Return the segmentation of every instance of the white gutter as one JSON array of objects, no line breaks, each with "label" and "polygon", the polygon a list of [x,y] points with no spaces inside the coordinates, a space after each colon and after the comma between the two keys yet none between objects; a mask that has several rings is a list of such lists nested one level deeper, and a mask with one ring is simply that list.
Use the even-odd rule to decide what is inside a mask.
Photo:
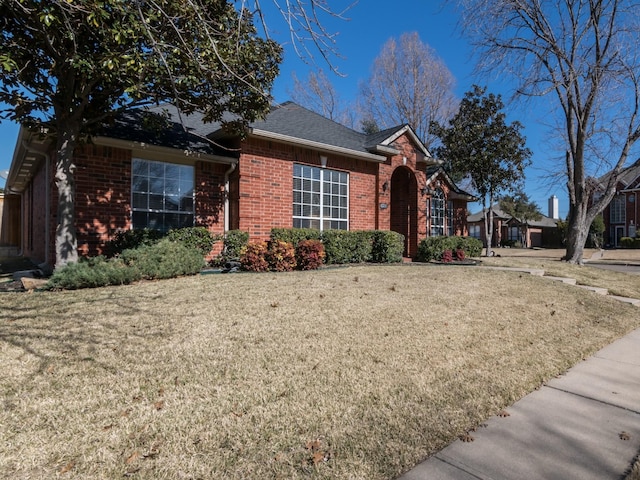
[{"label": "white gutter", "polygon": [[224,177],[224,234],[226,235],[229,230],[230,225],[229,200],[229,194],[230,182],[229,178],[231,173],[235,170],[237,166],[237,162],[231,165],[229,169],[225,172]]},{"label": "white gutter", "polygon": [[347,148],[299,138],[258,129],[253,128],[249,132],[250,136],[272,140],[287,144],[306,147],[322,151],[336,153],[351,157],[357,157],[368,161],[372,161],[378,163],[384,163],[387,159],[385,156],[377,155],[365,152],[361,152]]}]

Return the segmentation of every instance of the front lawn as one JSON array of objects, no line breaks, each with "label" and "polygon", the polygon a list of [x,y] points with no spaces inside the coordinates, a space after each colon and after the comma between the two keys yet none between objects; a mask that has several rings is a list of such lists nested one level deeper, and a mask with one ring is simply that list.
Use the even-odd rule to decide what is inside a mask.
[{"label": "front lawn", "polygon": [[574,287],[523,274],[455,266],[396,266],[351,267],[279,274],[215,274],[89,290],[0,294],[0,398],[0,478],[115,479],[247,478],[392,479],[551,378],[618,337],[640,326],[639,309]]}]

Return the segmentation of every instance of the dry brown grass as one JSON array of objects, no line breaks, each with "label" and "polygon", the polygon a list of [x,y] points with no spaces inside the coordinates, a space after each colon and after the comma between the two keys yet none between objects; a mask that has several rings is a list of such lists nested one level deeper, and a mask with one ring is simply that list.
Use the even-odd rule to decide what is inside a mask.
[{"label": "dry brown grass", "polygon": [[[611,294],[634,298],[640,298],[640,275],[632,275],[620,272],[598,269],[588,264],[582,266],[569,264],[560,260],[565,251],[563,250],[496,249],[500,257],[481,258],[483,265],[496,266],[523,267],[541,269],[545,270],[545,275],[552,276],[575,278],[578,284],[607,288]],[[603,263],[611,260],[620,262],[626,254],[626,262],[634,263],[637,254],[635,250],[617,250],[613,251],[605,251]]]},{"label": "dry brown grass", "polygon": [[0,295],[0,395],[0,477],[98,479],[262,478],[391,479],[594,351],[640,325],[638,309],[580,289],[523,274],[462,267],[432,266],[369,266],[283,274],[211,275],[93,290],[23,294],[7,293]]}]

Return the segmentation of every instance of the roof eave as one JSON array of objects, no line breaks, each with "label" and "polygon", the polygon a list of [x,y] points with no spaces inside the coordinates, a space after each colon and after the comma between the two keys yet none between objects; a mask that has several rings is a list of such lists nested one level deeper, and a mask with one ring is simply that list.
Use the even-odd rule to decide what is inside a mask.
[{"label": "roof eave", "polygon": [[46,136],[46,132],[34,132],[20,125],[20,127],[12,160],[6,182],[6,188],[9,193],[20,193],[24,190],[43,159],[46,158],[51,139]]},{"label": "roof eave", "polygon": [[379,163],[383,163],[387,160],[386,156],[383,156],[328,144],[277,133],[259,129],[251,128],[248,136],[272,140],[282,143],[310,148],[324,152],[336,153],[344,156],[355,157],[368,161]]}]

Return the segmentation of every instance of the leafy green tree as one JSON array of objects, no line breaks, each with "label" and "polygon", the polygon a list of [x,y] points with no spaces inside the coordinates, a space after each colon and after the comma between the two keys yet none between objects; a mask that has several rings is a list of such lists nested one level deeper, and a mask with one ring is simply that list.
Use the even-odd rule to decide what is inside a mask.
[{"label": "leafy green tree", "polygon": [[522,126],[518,121],[507,124],[502,110],[504,106],[500,95],[486,94],[486,89],[475,85],[472,90],[466,93],[455,116],[448,123],[448,128],[436,123],[431,123],[431,132],[441,139],[442,146],[434,150],[436,157],[441,158],[451,166],[453,173],[470,179],[473,188],[480,199],[485,215],[485,230],[487,249],[486,253],[490,256],[493,228],[493,210],[489,208],[502,192],[515,190],[524,177],[524,170],[529,163],[531,152],[525,145],[525,138],[521,133]]},{"label": "leafy green tree", "polygon": [[500,208],[518,222],[518,227],[521,233],[523,247],[528,248],[528,236],[529,222],[542,219],[542,215],[536,203],[529,200],[528,196],[522,190],[518,190],[512,195],[504,195],[499,200]]},{"label": "leafy green tree", "polygon": [[[640,136],[640,56],[637,51],[640,36],[639,7],[637,2],[626,0],[549,0],[527,1],[499,0],[455,0],[462,8],[464,30],[479,49],[480,68],[493,76],[497,74],[511,77],[517,81],[516,95],[540,102],[547,109],[548,124],[557,125],[553,132],[562,147],[557,158],[557,170],[564,174],[569,196],[569,209],[565,260],[571,263],[582,263],[583,249],[593,220],[613,199],[618,181]],[[596,182],[590,182],[590,177],[598,175],[604,168],[611,173],[600,197],[592,202]]]},{"label": "leafy green tree", "polygon": [[590,226],[589,233],[589,240],[592,247],[597,248],[601,248],[603,243],[603,235],[606,229],[602,212],[595,217]]},{"label": "leafy green tree", "polygon": [[220,121],[224,112],[235,113],[237,120],[227,123],[228,129],[243,132],[243,126],[264,114],[271,104],[268,92],[278,72],[282,49],[276,43],[259,37],[251,14],[245,10],[237,10],[231,2],[224,0],[160,0],[153,2],[118,0],[3,0],[0,4],[0,101],[9,106],[0,110],[0,116],[48,133],[55,141],[55,179],[58,195],[56,239],[56,268],[77,260],[74,199],[75,195],[73,150],[103,124],[125,109],[167,102],[174,103],[185,115],[197,110],[203,112],[205,121]]}]

